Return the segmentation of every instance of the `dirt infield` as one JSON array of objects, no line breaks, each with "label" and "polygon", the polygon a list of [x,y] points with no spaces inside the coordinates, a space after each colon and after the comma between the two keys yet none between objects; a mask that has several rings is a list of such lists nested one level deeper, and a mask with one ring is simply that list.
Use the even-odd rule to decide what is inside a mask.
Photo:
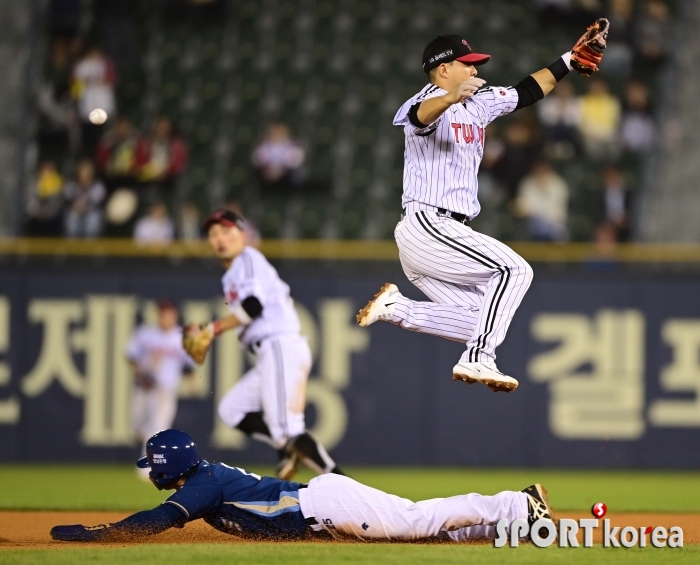
[{"label": "dirt infield", "polygon": [[[58,524],[76,524],[80,523],[88,525],[118,521],[128,514],[121,512],[76,512],[0,511],[0,550],[5,548],[72,547],[77,545],[51,541],[49,534],[51,527]],[[653,527],[658,526],[679,526],[684,530],[684,544],[700,544],[700,514],[660,514],[642,513],[614,514],[607,515],[612,521],[613,526]],[[200,520],[187,524],[184,529],[172,529],[149,539],[147,543],[249,543],[217,531]],[[557,517],[579,518],[584,517],[590,518],[590,514],[574,513],[563,513]],[[602,527],[595,530],[594,542],[600,545],[602,537]],[[96,544],[80,544],[80,546],[88,546]]]}]

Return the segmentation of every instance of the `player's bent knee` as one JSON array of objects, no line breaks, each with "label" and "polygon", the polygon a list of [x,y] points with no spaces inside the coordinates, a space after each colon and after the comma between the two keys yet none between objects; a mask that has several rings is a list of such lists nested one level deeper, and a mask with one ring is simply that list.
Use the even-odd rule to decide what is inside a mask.
[{"label": "player's bent knee", "polygon": [[229,402],[226,402],[226,397],[218,404],[218,414],[220,419],[229,427],[234,428],[242,421],[246,414],[246,412]]}]

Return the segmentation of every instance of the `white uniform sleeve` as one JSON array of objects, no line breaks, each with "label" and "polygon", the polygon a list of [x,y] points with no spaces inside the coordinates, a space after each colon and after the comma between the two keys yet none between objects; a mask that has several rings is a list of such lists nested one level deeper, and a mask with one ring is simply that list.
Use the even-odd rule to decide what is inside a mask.
[{"label": "white uniform sleeve", "polygon": [[259,277],[263,275],[259,272],[257,277],[253,259],[250,255],[244,252],[235,260],[234,268],[229,271],[225,276],[223,280],[225,297],[230,312],[238,317],[240,321],[246,324],[253,320],[246,319],[247,314],[242,309],[242,302],[247,298],[254,295],[264,307],[265,300],[262,283]]},{"label": "white uniform sleeve", "polygon": [[513,87],[486,87],[478,92],[466,101],[467,104],[471,104],[476,109],[481,121],[480,126],[485,127],[497,118],[514,111],[518,102],[518,95],[516,91]]},{"label": "white uniform sleeve", "polygon": [[435,89],[420,93],[407,101],[401,106],[394,118],[392,125],[411,128],[418,134],[434,130],[440,122],[444,114],[432,123],[423,128],[417,128],[410,122],[409,113],[411,107],[431,98],[442,96],[446,92],[440,88],[435,87]]}]

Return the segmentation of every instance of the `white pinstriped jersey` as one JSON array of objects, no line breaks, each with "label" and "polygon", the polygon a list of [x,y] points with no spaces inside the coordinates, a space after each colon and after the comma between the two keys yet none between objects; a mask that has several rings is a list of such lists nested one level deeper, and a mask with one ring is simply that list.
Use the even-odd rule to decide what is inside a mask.
[{"label": "white pinstriped jersey", "polygon": [[236,257],[222,279],[224,295],[230,311],[234,312],[245,298],[255,296],[263,306],[262,315],[254,320],[249,325],[237,328],[240,341],[247,345],[275,335],[291,333],[296,334],[300,333],[300,323],[290,293],[289,286],[281,280],[276,270],[259,250],[246,246],[242,253]]},{"label": "white pinstriped jersey", "polygon": [[394,119],[394,125],[403,126],[406,140],[405,144],[402,206],[414,201],[474,217],[479,213],[477,172],[483,155],[484,131],[487,125],[497,118],[515,110],[518,100],[518,94],[513,87],[486,87],[461,103],[452,105],[433,123],[422,129],[417,128],[409,121],[409,112],[412,106],[428,99],[446,94],[444,89],[429,83],[417,94],[402,105]]}]

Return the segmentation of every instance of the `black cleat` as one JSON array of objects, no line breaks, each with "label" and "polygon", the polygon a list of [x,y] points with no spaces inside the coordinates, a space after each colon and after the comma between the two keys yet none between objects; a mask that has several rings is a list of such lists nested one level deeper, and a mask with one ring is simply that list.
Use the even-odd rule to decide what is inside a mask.
[{"label": "black cleat", "polygon": [[299,466],[300,460],[297,454],[288,452],[284,449],[278,450],[279,456],[279,460],[276,472],[277,478],[281,480],[291,480],[295,475]]},{"label": "black cleat", "polygon": [[[540,519],[549,520],[553,522],[557,527],[557,521],[554,512],[549,503],[546,489],[541,484],[534,484],[521,491],[526,494],[528,499],[528,523],[532,526],[534,522]],[[540,532],[540,537],[547,537],[547,531]]]}]

